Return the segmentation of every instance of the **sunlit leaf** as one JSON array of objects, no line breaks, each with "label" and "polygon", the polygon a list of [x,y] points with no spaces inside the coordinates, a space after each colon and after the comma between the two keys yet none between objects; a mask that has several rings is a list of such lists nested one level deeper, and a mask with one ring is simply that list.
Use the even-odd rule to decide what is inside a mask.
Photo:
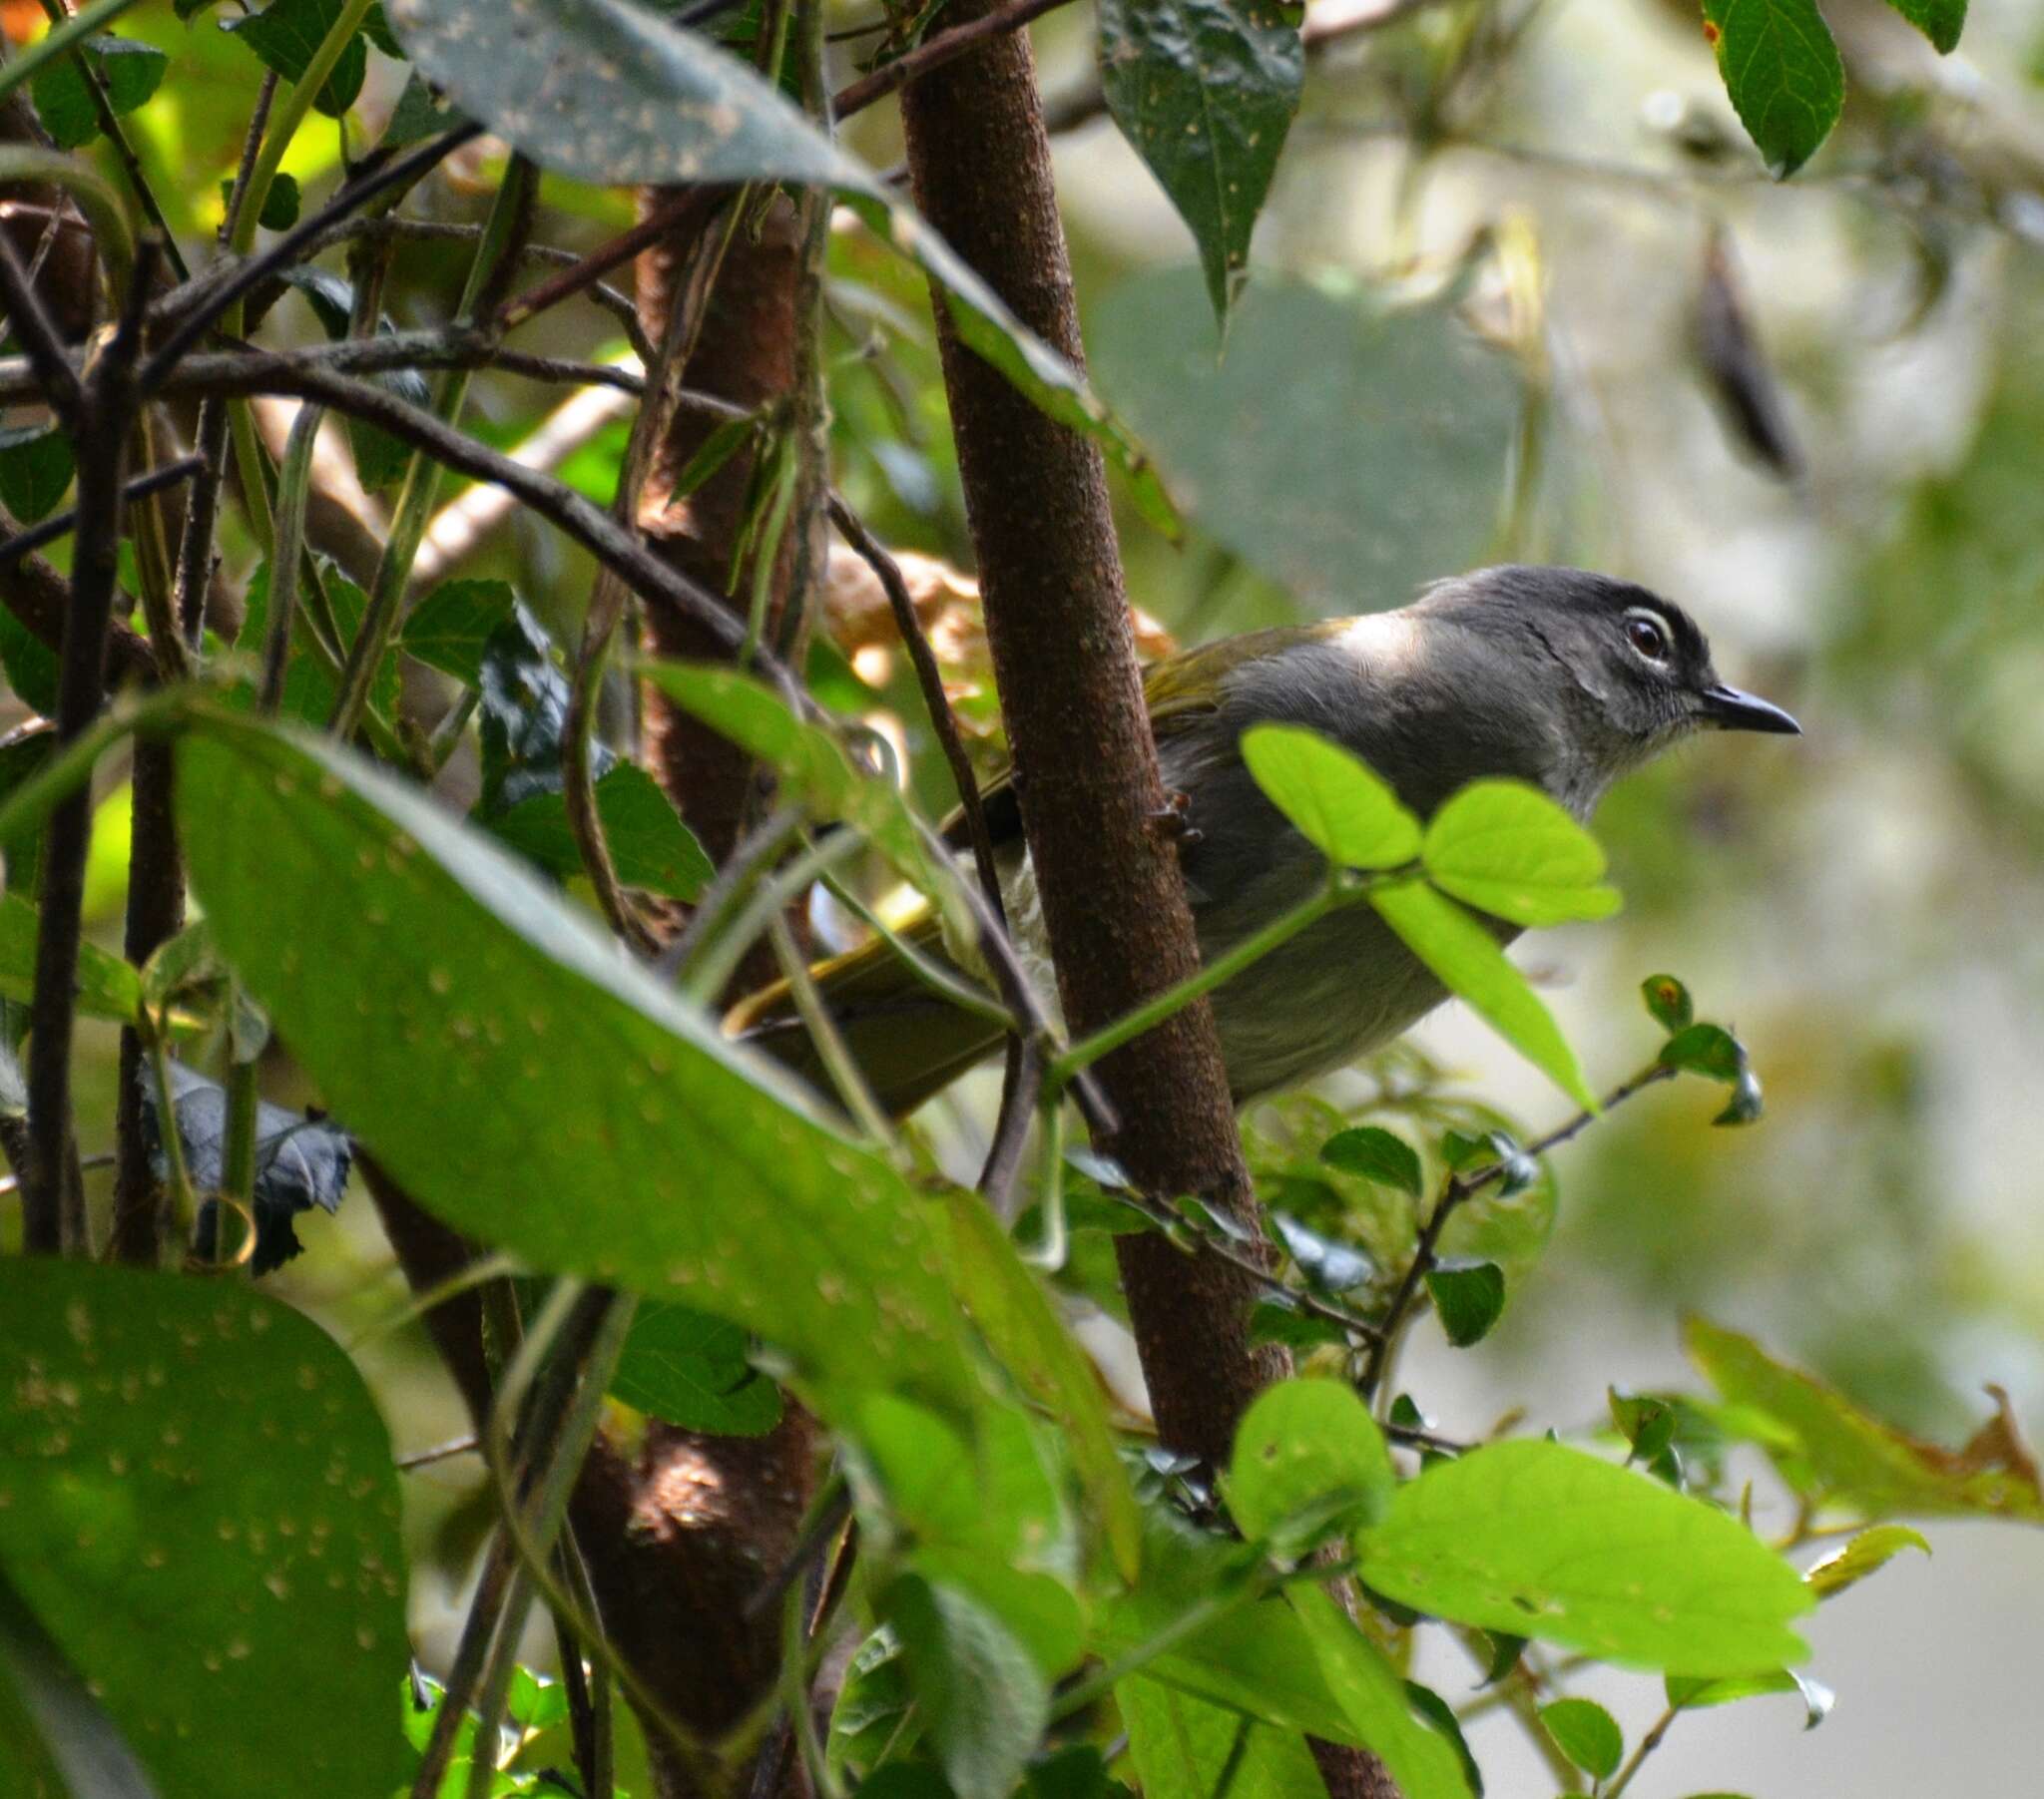
[{"label": "sunlit leaf", "polygon": [[1872,1527],[1855,1535],[1845,1546],[1809,1566],[1804,1573],[1804,1579],[1821,1598],[1831,1596],[1871,1574],[1904,1550],[1916,1550],[1927,1556],[1932,1553],[1928,1541],[1918,1532],[1906,1526],[1888,1525]]},{"label": "sunlit leaf", "polygon": [[1442,890],[1474,908],[1520,925],[1537,926],[1607,917],[1619,908],[1619,894],[1601,881],[1607,864],[1602,847],[1559,804],[1529,783],[1487,779],[1462,788],[1437,810],[1427,824],[1421,855],[1428,877]]},{"label": "sunlit leaf", "polygon": [[1617,1722],[1604,1707],[1591,1700],[1578,1697],[1566,1697],[1541,1706],[1538,1714],[1543,1727],[1570,1762],[1599,1781],[1607,1779],[1616,1772],[1624,1755],[1624,1737]]},{"label": "sunlit leaf", "polygon": [[1682,1709],[1704,1708],[1779,1692],[1794,1692],[1802,1701],[1805,1714],[1804,1729],[1813,1729],[1827,1717],[1836,1696],[1820,1682],[1791,1670],[1779,1668],[1759,1673],[1706,1679],[1670,1675],[1665,1684],[1669,1705]]},{"label": "sunlit leaf", "polygon": [[1412,861],[1421,847],[1419,823],[1397,798],[1390,785],[1351,752],[1317,732],[1294,725],[1259,724],[1244,732],[1239,743],[1243,759],[1258,784],[1299,832],[1337,866],[1368,870],[1393,868]]},{"label": "sunlit leaf", "polygon": [[1395,1480],[1382,1434],[1354,1389],[1341,1381],[1294,1378],[1270,1387],[1254,1401],[1237,1430],[1226,1488],[1230,1510],[1246,1538],[1288,1556],[1305,1549],[1330,1531],[1381,1517]]},{"label": "sunlit leaf", "polygon": [[1129,1736],[1130,1753],[1145,1799],[1213,1799],[1225,1768],[1235,1765],[1228,1799],[1292,1799],[1324,1789],[1302,1735],[1268,1725],[1153,1678],[1134,1675],[1116,1684],[1115,1699]]}]

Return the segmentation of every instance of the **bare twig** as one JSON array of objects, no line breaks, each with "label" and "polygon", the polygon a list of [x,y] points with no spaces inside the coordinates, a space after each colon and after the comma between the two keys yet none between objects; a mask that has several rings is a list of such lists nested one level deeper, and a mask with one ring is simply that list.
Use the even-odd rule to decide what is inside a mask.
[{"label": "bare twig", "polygon": [[21,265],[10,235],[0,230],[0,300],[4,300],[7,319],[24,350],[38,391],[61,415],[68,418],[79,402],[80,384],[54,324]]},{"label": "bare twig", "polygon": [[833,111],[838,118],[848,117],[927,72],[946,63],[991,40],[1022,29],[1037,18],[1065,4],[1068,0],[1011,0],[1009,4],[972,21],[925,39],[920,45],[840,89],[833,99]]},{"label": "bare twig", "polygon": [[[33,527],[0,541],[0,566],[10,564],[71,532],[77,524],[78,510],[74,508],[53,515]],[[203,458],[197,454],[190,454],[127,481],[123,491],[123,504],[129,504],[174,486],[200,473],[204,466]]]},{"label": "bare twig", "polygon": [[490,322],[492,329],[506,331],[582,290],[619,265],[633,258],[715,204],[715,194],[694,188],[681,191],[650,213],[640,224],[584,256],[560,274],[506,301]]}]

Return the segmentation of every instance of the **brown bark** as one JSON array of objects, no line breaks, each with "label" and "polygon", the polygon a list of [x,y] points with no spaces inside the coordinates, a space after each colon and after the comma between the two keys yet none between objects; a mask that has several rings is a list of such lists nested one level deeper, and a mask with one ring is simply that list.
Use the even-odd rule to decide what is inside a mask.
[{"label": "brown bark", "polygon": [[[1102,457],[1097,444],[1054,423],[960,342],[940,304],[938,332],[992,658],[1063,1006],[1075,1034],[1096,1030],[1197,970],[1197,944],[1177,858],[1139,676]],[[1075,363],[1084,355],[1031,50],[1018,32],[930,73],[904,90],[901,113],[917,207],[1025,321]],[[1289,1368],[1282,1351],[1251,1348],[1246,1325],[1256,1288],[1245,1274],[1210,1257],[1189,1258],[1156,1235],[1117,1238],[1122,1275],[1155,1416],[1164,1441],[1218,1463],[1227,1456],[1236,1423],[1256,1392]],[[1100,1063],[1098,1075],[1121,1120],[1110,1149],[1148,1192],[1198,1195],[1252,1222],[1254,1203],[1211,1012],[1202,1002]],[[1315,1744],[1316,1759],[1335,1799],[1391,1799],[1396,1787],[1368,1753]],[[946,16],[954,28],[993,9],[987,0],[957,0]]]}]

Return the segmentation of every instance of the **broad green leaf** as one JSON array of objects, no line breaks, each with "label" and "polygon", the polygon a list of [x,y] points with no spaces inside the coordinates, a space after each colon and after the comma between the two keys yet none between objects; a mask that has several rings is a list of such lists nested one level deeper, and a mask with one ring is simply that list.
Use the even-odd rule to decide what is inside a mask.
[{"label": "broad green leaf", "polygon": [[1617,891],[1601,882],[1607,862],[1600,844],[1557,803],[1531,784],[1508,780],[1483,780],[1464,787],[1439,808],[1427,825],[1421,855],[1428,877],[1444,891],[1476,909],[1527,927],[1607,917],[1620,907]]},{"label": "broad green leaf", "polygon": [[1949,54],[1958,44],[1966,17],[1967,0],[1888,0],[1893,9],[1921,32],[1941,54]]},{"label": "broad green leaf", "polygon": [[[291,176],[280,171],[273,175],[268,191],[264,195],[257,222],[262,228],[279,231],[286,230],[296,224],[301,211],[302,197],[298,182]],[[223,179],[219,186],[224,209],[231,200],[234,185],[232,179]]]},{"label": "broad green leaf", "polygon": [[[326,723],[337,697],[337,684],[326,664],[307,649],[296,648],[290,656],[278,708],[278,715],[320,728]],[[247,591],[245,621],[237,647],[259,662],[266,644],[271,580],[270,564],[265,560],[255,572]],[[367,607],[366,593],[322,559],[319,566],[343,644],[351,644]],[[399,659],[394,651],[386,651],[370,683],[370,702],[385,718],[396,714],[400,697]],[[255,688],[251,681],[242,688],[245,701],[253,699]],[[307,603],[301,586],[298,603],[301,608]]]},{"label": "broad green leaf", "polygon": [[[1394,311],[1348,282],[1320,284],[1262,270],[1243,293],[1231,316],[1226,356],[1218,359],[1208,286],[1197,267],[1185,266],[1136,274],[1109,288],[1088,313],[1087,347],[1094,380],[1140,436],[1182,509],[1202,530],[1322,614],[1372,613],[1404,605],[1421,583],[1487,560],[1504,492],[1508,447],[1518,435],[1522,382],[1512,360],[1478,341],[1445,302]],[[1279,623],[1268,612],[1242,623]]]},{"label": "broad green leaf", "polygon": [[0,1779],[9,1790],[38,1798],[87,1795],[94,1799],[158,1799],[157,1789],[116,1726],[52,1638],[19,1597],[0,1569]]},{"label": "broad green leaf", "polygon": [[1073,365],[1023,325],[984,281],[877,175],[817,128],[773,85],[700,32],[688,31],[627,0],[551,0],[544,10],[507,8],[497,0],[393,0],[389,18],[420,71],[460,106],[547,169],[604,187],[777,180],[836,189],[891,248],[917,262],[941,289],[961,337],[1050,416],[1098,439],[1135,482],[1153,518],[1170,520],[1170,505],[1146,460]]},{"label": "broad green leaf", "polygon": [[414,68],[391,114],[378,145],[379,150],[389,152],[409,147],[463,123],[462,114],[438,100],[431,85]]},{"label": "broad green leaf", "polygon": [[1546,1007],[1481,922],[1421,881],[1414,880],[1372,889],[1367,899],[1410,949],[1450,991],[1463,1000],[1501,1036],[1586,1111],[1597,1112],[1598,1103],[1585,1084],[1574,1054]]},{"label": "broad green leaf", "polygon": [[168,66],[168,56],[154,45],[110,35],[88,37],[84,45],[50,63],[31,79],[31,93],[38,116],[58,150],[82,147],[100,134],[99,117],[80,66],[81,58],[98,77],[113,115],[118,118],[138,110],[156,93]]},{"label": "broad green leaf", "polygon": [[1932,1553],[1928,1541],[1918,1532],[1906,1526],[1888,1525],[1872,1527],[1855,1535],[1846,1545],[1804,1570],[1805,1582],[1821,1597],[1831,1596],[1871,1574],[1904,1550],[1916,1550],[1927,1556]]},{"label": "broad green leaf", "polygon": [[1243,732],[1239,743],[1244,762],[1264,792],[1303,836],[1338,866],[1366,870],[1390,869],[1412,861],[1419,853],[1421,834],[1417,819],[1404,807],[1388,783],[1351,752],[1316,731],[1290,724],[1258,724]]},{"label": "broad green leaf", "polygon": [[484,648],[495,632],[511,620],[517,600],[510,583],[497,580],[453,580],[442,583],[414,607],[405,620],[399,642],[404,653],[470,686],[480,681]]},{"label": "broad green leaf", "polygon": [[11,611],[0,607],[0,669],[4,669],[7,685],[18,698],[35,713],[48,716],[56,711],[59,665],[56,654],[24,627]]},{"label": "broad green leaf", "polygon": [[1392,1132],[1377,1126],[1357,1126],[1341,1131],[1321,1145],[1320,1158],[1337,1168],[1398,1188],[1416,1199],[1422,1192],[1422,1167],[1416,1150]]},{"label": "broad green leaf", "polygon": [[1780,1668],[1754,1674],[1705,1679],[1670,1675],[1665,1684],[1669,1705],[1681,1709],[1704,1708],[1779,1692],[1795,1692],[1804,1704],[1805,1729],[1813,1729],[1829,1715],[1836,1695],[1820,1682],[1790,1670]]},{"label": "broad green leaf", "polygon": [[782,1416],[781,1398],[775,1383],[750,1365],[746,1333],[728,1322],[672,1303],[645,1301],[636,1310],[609,1390],[615,1397],[645,1413],[686,1429],[723,1436],[757,1436],[772,1429]]},{"label": "broad green leaf", "polygon": [[923,1714],[926,1733],[958,1799],[1009,1799],[1049,1720],[1049,1684],[1026,1649],[997,1617],[964,1592],[911,1574],[898,1576],[880,1596],[880,1609],[904,1647],[909,1683]]},{"label": "broad green leaf", "polygon": [[[340,17],[346,0],[272,0],[263,10],[222,22],[221,29],[237,36],[268,68],[286,82],[300,81],[325,35]],[[359,30],[342,51],[314,101],[317,111],[336,118],[346,113],[360,94],[367,68],[365,37]]]},{"label": "broad green leaf", "polygon": [[1549,1736],[1570,1762],[1599,1781],[1609,1779],[1617,1770],[1624,1756],[1624,1739],[1619,1724],[1603,1706],[1586,1698],[1566,1697],[1540,1707],[1538,1716]]},{"label": "broad green leaf", "polygon": [[1387,1506],[1395,1479],[1381,1432],[1357,1393],[1343,1381],[1291,1378],[1268,1389],[1254,1401],[1237,1429],[1226,1490],[1230,1510],[1246,1538],[1289,1557],[1336,1529],[1374,1522]]},{"label": "broad green leaf", "polygon": [[2044,1496],[2036,1463],[2018,1432],[2005,1395],[1993,1388],[1997,1413],[1957,1452],[1910,1438],[1860,1409],[1832,1387],[1768,1355],[1753,1339],[1693,1317],[1684,1329],[1687,1352],[1729,1403],[1719,1416],[1724,1428],[1765,1448],[1786,1480],[1801,1497],[1856,1510],[1871,1519],[1904,1515],[1928,1517],[1988,1514],[2044,1523]]},{"label": "broad green leaf", "polygon": [[[716,873],[708,856],[651,774],[635,763],[617,762],[594,783],[598,814],[620,883],[687,902],[697,898]],[[581,874],[585,865],[568,819],[565,795],[558,790],[535,793],[485,820],[490,833],[548,871],[564,878]]]},{"label": "broad green leaf", "polygon": [[1748,1071],[1748,1058],[1744,1049],[1732,1035],[1721,1027],[1708,1023],[1693,1023],[1675,1032],[1661,1051],[1659,1059],[1663,1066],[1701,1075],[1730,1084],[1738,1082]]},{"label": "broad green leaf", "polygon": [[930,1210],[889,1164],[832,1129],[790,1079],[722,1037],[715,1020],[680,1000],[498,847],[420,794],[331,743],[218,719],[180,754],[179,810],[193,881],[223,950],[341,1119],[424,1206],[533,1263],[701,1306],[765,1336],[790,1355],[797,1380],[817,1403],[883,1385],[968,1413],[982,1404]]},{"label": "broad green leaf", "polygon": [[[77,1009],[84,1016],[127,1022],[135,1019],[141,998],[140,977],[131,965],[88,942],[81,944],[77,988]],[[39,925],[38,909],[17,891],[0,895],[0,996],[26,1003],[33,995]]]},{"label": "broad green leaf", "polygon": [[1731,102],[1776,180],[1792,175],[1822,143],[1841,113],[1845,73],[1834,42],[1813,0],[1704,0],[1705,34],[1712,43]]},{"label": "broad green leaf", "polygon": [[1213,1799],[1224,1771],[1234,1759],[1235,1771],[1228,1799],[1319,1799],[1325,1788],[1301,1734],[1259,1723],[1238,1711],[1201,1699],[1155,1679],[1133,1675],[1116,1684],[1115,1695],[1144,1799]]},{"label": "broad green leaf", "polygon": [[1560,1642],[1608,1661],[1702,1675],[1730,1674],[1800,1659],[1806,1651],[1787,1623],[1815,1602],[1793,1570],[1730,1516],[1640,1474],[1555,1443],[1516,1441],[1483,1446],[1453,1461],[1436,1463],[1398,1489],[1384,1522],[1357,1537],[1363,1578],[1372,1589],[1430,1615]]},{"label": "broad green leaf", "polygon": [[1459,1348],[1468,1347],[1484,1339],[1501,1315],[1506,1301],[1506,1284],[1502,1270],[1491,1261],[1446,1261],[1425,1272],[1425,1283],[1450,1345]]},{"label": "broad green leaf", "polygon": [[1302,90],[1304,57],[1298,25],[1276,0],[1102,0],[1098,15],[1100,72],[1109,112],[1191,228],[1197,240],[1216,317],[1223,323],[1247,275],[1250,240]]},{"label": "broad green leaf", "polygon": [[1684,984],[1672,975],[1661,974],[1648,977],[1642,984],[1642,996],[1650,1014],[1671,1036],[1688,1028],[1694,1022],[1694,1006],[1692,998]]},{"label": "broad green leaf", "polygon": [[1415,1715],[1403,1682],[1379,1650],[1323,1591],[1301,1586],[1290,1597],[1326,1682],[1351,1723],[1355,1736],[1384,1762],[1404,1799],[1469,1799],[1470,1790],[1457,1747],[1431,1725]]},{"label": "broad green leaf", "polygon": [[38,1258],[0,1262],[0,1570],[97,1696],[165,1795],[274,1799],[281,1767],[294,1794],[342,1799],[394,1789],[406,1758],[388,1696],[408,1657],[398,1497],[388,1434],[357,1371],[324,1331],[292,1310],[241,1285]]},{"label": "broad green leaf", "polygon": [[0,503],[21,524],[34,524],[49,515],[59,504],[72,481],[75,465],[69,434],[51,426],[31,425],[0,429]]}]

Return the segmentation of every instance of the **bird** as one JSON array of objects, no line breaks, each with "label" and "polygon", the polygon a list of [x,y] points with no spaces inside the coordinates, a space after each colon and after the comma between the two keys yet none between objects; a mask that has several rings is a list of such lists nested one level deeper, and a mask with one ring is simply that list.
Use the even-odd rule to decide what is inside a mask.
[{"label": "bird", "polygon": [[[1281,723],[1314,729],[1363,759],[1421,819],[1469,782],[1495,776],[1531,782],[1585,824],[1613,782],[1705,729],[1800,734],[1788,710],[1720,679],[1704,632],[1680,606],[1630,582],[1568,566],[1503,565],[1432,583],[1404,608],[1236,635],[1159,661],[1145,670],[1144,692],[1179,836],[1182,868],[1202,958],[1209,961],[1305,899],[1325,880],[1325,859],[1265,796],[1243,760],[1240,738],[1254,724]],[[1212,1003],[1232,1095],[1238,1107],[1305,1083],[1388,1045],[1449,996],[1369,906],[1333,911],[1215,990]],[[882,937],[816,966],[813,980],[877,1103],[902,1118],[1001,1046],[1001,1027],[943,998]],[[1049,968],[1014,780],[1004,774],[982,794],[1010,927],[1026,964]],[[785,982],[744,998],[726,1018],[726,1030],[828,1089]],[[976,979],[972,953],[947,941],[929,910],[897,932],[916,949]],[[1518,933],[1506,920],[1484,920],[1502,944]]]}]

